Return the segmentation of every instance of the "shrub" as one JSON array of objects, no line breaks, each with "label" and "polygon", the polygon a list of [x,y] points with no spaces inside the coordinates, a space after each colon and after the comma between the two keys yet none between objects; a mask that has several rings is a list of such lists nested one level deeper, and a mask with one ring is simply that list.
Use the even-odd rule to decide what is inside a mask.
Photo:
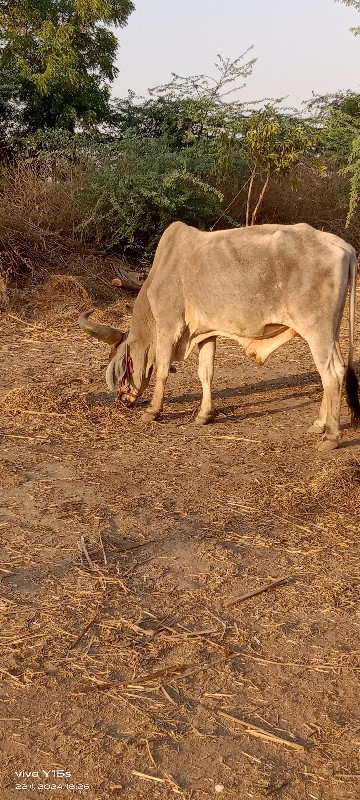
[{"label": "shrub", "polygon": [[109,248],[116,247],[134,254],[150,255],[165,227],[175,220],[180,220],[204,229],[221,213],[222,194],[203,178],[196,154],[187,157],[186,151],[182,153],[171,151],[165,138],[145,139],[129,135],[122,140],[102,144],[91,160],[91,167],[86,172],[78,198],[84,211],[84,217],[78,229],[88,238],[104,244]]}]

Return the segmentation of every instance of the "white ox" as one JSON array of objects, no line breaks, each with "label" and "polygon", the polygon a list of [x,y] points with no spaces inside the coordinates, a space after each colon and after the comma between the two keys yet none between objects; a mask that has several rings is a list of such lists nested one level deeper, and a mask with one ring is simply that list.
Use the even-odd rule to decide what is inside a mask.
[{"label": "white ox", "polygon": [[[204,391],[196,423],[205,424],[213,418],[211,387],[217,335],[236,340],[261,363],[277,348],[298,334],[308,343],[324,389],[319,415],[310,430],[323,435],[318,449],[330,450],[338,446],[341,392],[345,371],[347,397],[354,425],[360,418],[358,384],[353,367],[356,276],[357,264],[355,251],[348,243],[334,235],[316,230],[307,224],[283,225],[265,225],[212,232],[203,232],[177,221],[166,229],[158,244],[152,268],[135,301],[130,331],[123,333],[117,329],[95,323],[89,319],[90,312],[81,315],[78,322],[84,331],[113,346],[106,374],[107,385],[112,391],[119,387],[119,397],[130,405],[143,393],[148,384],[154,367],[156,372],[155,387],[151,401],[143,416],[144,421],[156,420],[162,409],[165,385],[172,362],[186,359],[196,344],[199,348],[199,377]],[[348,287],[350,287],[349,320],[349,357],[346,371],[339,343],[339,333]]]}]

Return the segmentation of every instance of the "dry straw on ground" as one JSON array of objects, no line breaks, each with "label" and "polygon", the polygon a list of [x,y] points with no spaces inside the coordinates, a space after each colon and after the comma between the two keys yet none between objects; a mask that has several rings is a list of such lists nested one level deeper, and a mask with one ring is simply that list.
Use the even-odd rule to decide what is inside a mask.
[{"label": "dry straw on ground", "polygon": [[[226,798],[352,800],[359,795],[358,741],[360,664],[358,642],[359,576],[358,543],[360,496],[358,435],[344,427],[344,447],[326,459],[314,452],[314,442],[303,433],[308,416],[314,418],[320,398],[309,356],[300,343],[277,355],[269,372],[257,370],[232,343],[219,343],[215,397],[219,413],[214,425],[199,431],[189,423],[199,397],[194,359],[171,376],[162,421],[144,429],[138,413],[117,406],[103,384],[107,347],[86,339],[76,325],[77,313],[94,298],[86,281],[58,276],[33,289],[28,308],[18,306],[3,318],[1,473],[3,498],[0,520],[2,730],[7,741],[2,758],[3,795],[10,800],[16,763],[68,765],[76,778],[91,783],[90,797],[110,799],[125,791],[130,800],[146,798],[200,800],[221,792]],[[125,296],[111,294],[111,305],[97,312],[97,317],[126,327],[130,313]],[[60,308],[68,310],[64,326]]]}]

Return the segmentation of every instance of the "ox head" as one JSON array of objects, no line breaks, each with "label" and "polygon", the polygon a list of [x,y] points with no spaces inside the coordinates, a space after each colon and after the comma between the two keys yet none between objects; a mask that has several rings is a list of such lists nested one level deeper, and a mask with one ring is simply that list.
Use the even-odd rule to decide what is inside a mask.
[{"label": "ox head", "polygon": [[107,343],[111,347],[108,367],[106,371],[106,383],[111,391],[118,389],[118,396],[121,401],[130,406],[143,394],[150,380],[153,367],[153,346],[145,347],[143,342],[136,340],[129,331],[124,332],[111,326],[95,323],[89,319],[93,310],[82,313],[78,321],[80,326],[87,334]]}]

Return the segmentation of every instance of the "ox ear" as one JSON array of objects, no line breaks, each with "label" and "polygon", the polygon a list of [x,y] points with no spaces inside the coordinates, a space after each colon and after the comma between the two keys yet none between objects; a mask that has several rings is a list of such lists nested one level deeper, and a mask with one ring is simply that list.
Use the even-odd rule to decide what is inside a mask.
[{"label": "ox ear", "polygon": [[106,382],[108,387],[111,391],[115,391],[118,385],[122,379],[126,371],[126,363],[125,352],[121,357],[120,353],[116,353],[116,355],[112,359],[109,364],[106,371]]},{"label": "ox ear", "polygon": [[126,331],[122,333],[121,338],[118,339],[113,345],[110,350],[109,357],[109,362],[114,358],[117,352],[119,346],[124,342],[127,337],[128,333],[127,331]]}]

